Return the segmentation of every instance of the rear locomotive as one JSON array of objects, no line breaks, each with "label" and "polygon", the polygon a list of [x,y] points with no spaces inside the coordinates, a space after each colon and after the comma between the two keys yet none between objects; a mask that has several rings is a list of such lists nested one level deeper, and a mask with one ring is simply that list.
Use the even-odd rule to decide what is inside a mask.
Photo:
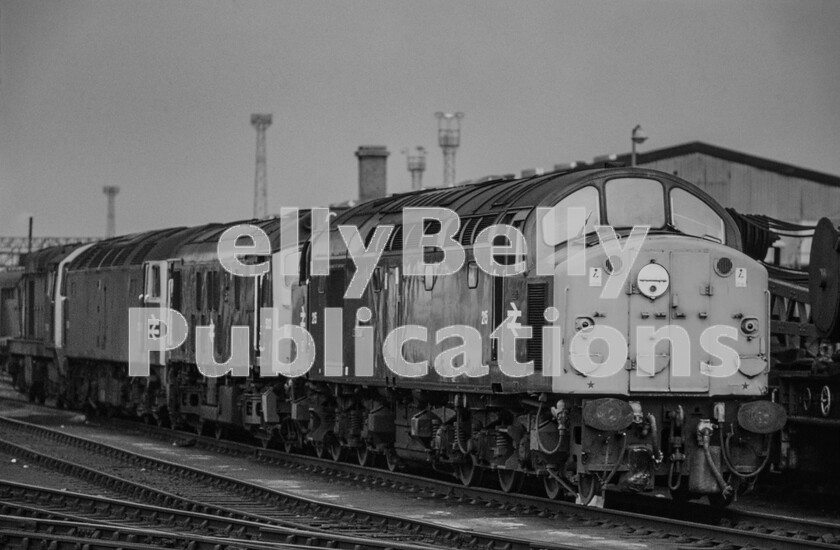
[{"label": "rear locomotive", "polygon": [[[312,274],[313,242],[304,244],[299,282],[293,286],[294,324],[307,328],[318,348],[311,372],[286,384],[291,398],[307,404],[285,418],[298,444],[305,440],[339,460],[348,449],[364,464],[376,453],[384,455],[390,468],[421,461],[452,472],[465,484],[475,484],[485,472],[495,472],[504,491],[515,490],[526,475],[541,478],[548,496],[575,495],[583,503],[595,502],[609,484],[631,492],[652,489],[656,480],[665,481],[676,498],[707,497],[725,505],[743,482],[751,483],[769,460],[771,438],[785,422],[784,410],[767,399],[769,310],[766,269],[740,251],[738,228],[724,209],[703,192],[675,176],[645,169],[609,168],[411,193],[364,203],[339,215],[331,225],[329,275]],[[358,270],[347,236],[357,232],[365,247],[383,240],[369,283],[358,297],[345,294]],[[405,215],[412,207],[454,213],[458,222],[430,217],[408,226]],[[457,247],[464,253],[459,269],[443,274],[436,266]],[[449,245],[435,249],[423,235],[444,234]]]},{"label": "rear locomotive", "polygon": [[54,395],[62,390],[65,380],[66,369],[62,362],[61,346],[65,338],[65,312],[66,300],[63,294],[67,267],[71,261],[92,245],[79,243],[56,246],[29,253],[24,257],[22,271],[5,274],[3,289],[3,324],[12,330],[6,332],[7,370],[15,387],[27,395],[29,400],[44,403],[47,397]]}]

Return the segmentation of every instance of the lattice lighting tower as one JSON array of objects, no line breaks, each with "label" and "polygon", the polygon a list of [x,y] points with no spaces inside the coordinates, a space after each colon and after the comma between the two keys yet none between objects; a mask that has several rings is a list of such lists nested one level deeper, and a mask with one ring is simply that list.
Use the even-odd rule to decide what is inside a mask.
[{"label": "lattice lighting tower", "polygon": [[257,132],[256,153],[256,165],[254,195],[254,208],[253,217],[259,219],[267,217],[268,213],[267,184],[266,157],[266,143],[265,138],[266,130],[272,123],[272,114],[251,114],[251,123],[255,128]]},{"label": "lattice lighting tower", "polygon": [[119,186],[103,186],[103,192],[107,197],[107,215],[106,238],[111,238],[116,235],[115,220],[115,198],[119,191]]},{"label": "lattice lighting tower", "polygon": [[416,146],[414,154],[411,154],[408,148],[403,149],[402,153],[406,155],[407,161],[407,168],[411,175],[412,184],[411,189],[415,191],[422,189],[422,177],[426,167],[426,149],[420,146]]},{"label": "lattice lighting tower", "polygon": [[451,113],[436,112],[435,115],[438,120],[438,132],[439,144],[443,151],[444,159],[444,186],[451,187],[455,185],[455,153],[460,144],[460,121],[465,114],[461,112]]}]

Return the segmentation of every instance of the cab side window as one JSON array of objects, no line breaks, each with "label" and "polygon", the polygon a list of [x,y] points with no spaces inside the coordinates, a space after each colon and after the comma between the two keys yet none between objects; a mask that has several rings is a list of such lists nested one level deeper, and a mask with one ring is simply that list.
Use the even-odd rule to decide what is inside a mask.
[{"label": "cab side window", "polygon": [[599,192],[595,187],[587,186],[573,193],[556,204],[550,213],[541,220],[543,237],[547,245],[554,246],[561,244],[579,235],[569,235],[569,210],[574,208],[582,209],[584,220],[583,236],[595,231],[595,226],[600,224],[600,215]]}]

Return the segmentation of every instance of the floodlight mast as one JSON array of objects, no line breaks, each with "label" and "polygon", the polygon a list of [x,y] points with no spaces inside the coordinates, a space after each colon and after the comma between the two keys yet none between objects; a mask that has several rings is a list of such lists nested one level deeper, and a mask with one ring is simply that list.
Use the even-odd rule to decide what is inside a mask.
[{"label": "floodlight mast", "polygon": [[444,178],[443,183],[445,187],[451,187],[455,185],[455,157],[456,151],[460,144],[460,121],[464,116],[464,112],[448,113],[438,112],[434,114],[438,120],[438,136],[439,146],[442,148],[444,157]]}]

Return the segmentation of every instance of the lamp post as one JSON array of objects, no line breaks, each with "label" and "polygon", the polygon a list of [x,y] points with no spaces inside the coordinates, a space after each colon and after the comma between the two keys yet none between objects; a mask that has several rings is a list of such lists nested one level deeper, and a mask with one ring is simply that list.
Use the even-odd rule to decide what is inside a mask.
[{"label": "lamp post", "polygon": [[631,166],[636,166],[636,145],[642,143],[648,139],[648,138],[642,129],[640,125],[637,124],[633,129],[631,135],[631,141],[632,145],[631,154]]}]

